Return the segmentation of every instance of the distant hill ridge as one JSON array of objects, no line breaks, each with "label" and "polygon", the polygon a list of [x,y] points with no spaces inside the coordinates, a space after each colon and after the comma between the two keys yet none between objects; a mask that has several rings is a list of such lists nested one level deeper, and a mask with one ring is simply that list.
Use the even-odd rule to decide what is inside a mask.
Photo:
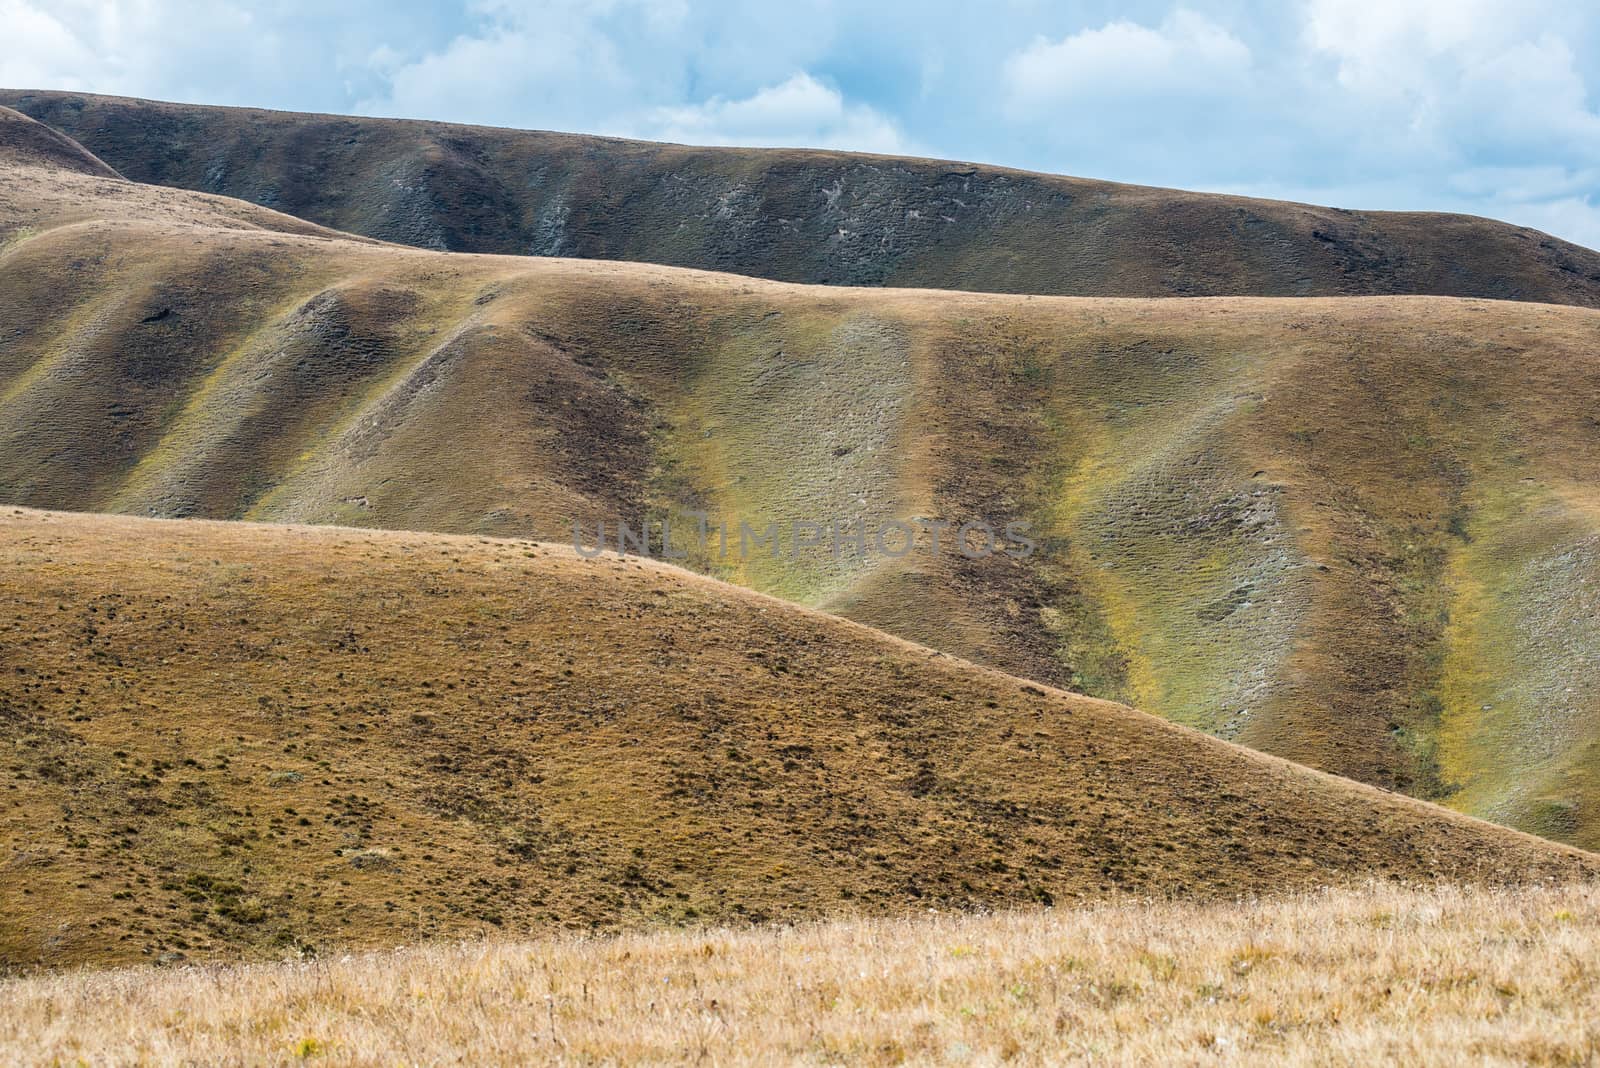
[{"label": "distant hill ridge", "polygon": [[963,163],[822,151],[698,148],[597,137],[399,120],[343,117],[165,103],[72,93],[0,90],[1,101],[71,136],[130,179],[238,197],[337,229],[430,249],[628,260],[727,271],[784,281],[1067,295],[1132,296],[1429,294],[1600,306],[1600,254],[1529,229],[1462,215],[1357,211],[1062,177]]}]

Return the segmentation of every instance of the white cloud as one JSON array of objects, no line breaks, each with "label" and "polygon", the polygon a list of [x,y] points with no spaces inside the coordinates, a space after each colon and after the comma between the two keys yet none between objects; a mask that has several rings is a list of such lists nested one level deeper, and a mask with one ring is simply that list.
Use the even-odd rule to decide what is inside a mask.
[{"label": "white cloud", "polygon": [[[443,48],[409,62],[397,62],[392,48],[375,55],[385,86],[380,94],[357,102],[357,109],[366,113],[509,125],[531,125],[582,130],[604,120],[608,112],[640,92],[631,65],[602,21],[623,5],[606,0],[590,6],[563,0],[546,0],[537,4],[481,3],[473,7],[487,21],[472,32],[457,36]],[[644,22],[663,17],[657,6],[644,0],[638,4]]]},{"label": "white cloud", "polygon": [[1576,69],[1572,50],[1562,41],[1544,34],[1537,39],[1514,42],[1461,68],[1454,92],[1440,110],[1450,124],[1468,138],[1524,153],[1576,152],[1600,161],[1600,116],[1588,108],[1586,85]]},{"label": "white cloud", "polygon": [[791,147],[800,146],[892,153],[907,152],[905,139],[892,121],[867,106],[847,104],[841,94],[802,71],[779,85],[764,88],[741,100],[715,97],[698,105],[661,108],[649,114],[641,134],[650,138],[694,144]]},{"label": "white cloud", "polygon": [[1479,153],[1564,153],[1574,150],[1592,158],[1600,157],[1600,117],[1589,109],[1587,88],[1571,47],[1551,28],[1560,9],[1539,0],[1389,0],[1376,4],[1360,0],[1309,0],[1304,35],[1311,51],[1334,60],[1338,87],[1353,97],[1345,106],[1360,108],[1372,122],[1409,134],[1415,147],[1430,155],[1471,157]]},{"label": "white cloud", "polygon": [[0,23],[8,37],[0,53],[0,84],[16,88],[47,88],[236,104],[257,103],[273,89],[298,86],[306,71],[321,69],[314,49],[299,41],[287,46],[282,28],[259,19],[246,0],[0,0]]},{"label": "white cloud", "polygon": [[95,83],[101,64],[95,52],[72,28],[39,5],[18,0],[0,0],[0,26],[4,26],[10,42],[0,53],[0,85],[20,87],[46,86],[82,90]]},{"label": "white cloud", "polygon": [[370,70],[382,87],[358,100],[357,109],[367,113],[617,134],[629,133],[658,109],[693,106],[695,101],[752,93],[771,83],[772,71],[804,69],[807,60],[825,50],[830,27],[796,2],[784,5],[693,3],[688,0],[473,0],[468,5],[471,24],[444,44],[397,63],[394,48],[379,52]]},{"label": "white cloud", "polygon": [[1121,19],[1053,42],[1041,37],[1006,59],[1002,73],[1012,108],[1024,113],[1075,99],[1129,97],[1141,99],[1180,92],[1207,93],[1237,89],[1249,73],[1251,50],[1228,30],[1192,11],[1179,9],[1154,29]]},{"label": "white cloud", "polygon": [[1362,0],[1309,0],[1306,6],[1306,37],[1313,48],[1337,58],[1339,81],[1349,87],[1387,93],[1406,91],[1427,80],[1425,61],[1441,54],[1470,52],[1516,28],[1519,10],[1531,10],[1531,4],[1514,6],[1492,0],[1385,0],[1381,4]]}]

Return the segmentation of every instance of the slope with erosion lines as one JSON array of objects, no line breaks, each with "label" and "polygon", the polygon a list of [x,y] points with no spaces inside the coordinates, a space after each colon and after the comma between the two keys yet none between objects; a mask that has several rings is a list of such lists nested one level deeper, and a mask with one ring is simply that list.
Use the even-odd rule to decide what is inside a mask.
[{"label": "slope with erosion lines", "polygon": [[379,945],[481,931],[666,925],[1063,901],[1122,892],[1205,897],[1278,891],[1373,874],[1406,880],[1495,882],[1600,875],[1600,858],[1242,749],[1117,705],[1048,690],[858,626],[652,561],[581,558],[568,547],[485,538],[6,510],[0,518],[0,576],[7,593],[0,643],[0,719],[11,742],[0,847],[0,961],[13,965],[296,953],[311,947]]},{"label": "slope with erosion lines", "polygon": [[441,254],[195,217],[232,203],[16,164],[12,207],[33,229],[0,252],[0,500],[43,507],[571,539],[571,525],[670,514],[687,530],[697,510],[728,523],[930,517],[1030,522],[1040,550],[1027,560],[918,551],[900,559],[826,547],[742,559],[698,552],[690,565],[1020,675],[1128,703],[1276,754],[1586,845],[1600,845],[1599,695],[1584,681],[1595,640],[1579,626],[1550,643],[1539,628],[1584,613],[1585,540],[1593,530],[1600,435],[1586,402],[1600,387],[1600,314],[1585,309],[1430,298],[1112,300],[804,287],[644,265]]},{"label": "slope with erosion lines", "polygon": [[343,230],[432,249],[642,261],[725,271],[795,282],[1110,296],[1435,294],[1600,305],[1600,254],[1529,229],[1473,217],[1432,213],[1360,212],[1257,199],[1149,188],[963,163],[819,151],[698,148],[596,137],[419,122],[196,106],[69,93],[0,90],[0,100],[74,137],[131,179],[239,197]]}]

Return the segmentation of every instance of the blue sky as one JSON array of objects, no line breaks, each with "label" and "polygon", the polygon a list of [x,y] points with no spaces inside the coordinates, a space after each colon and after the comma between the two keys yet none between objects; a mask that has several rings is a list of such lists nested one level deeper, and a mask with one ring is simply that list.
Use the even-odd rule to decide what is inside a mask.
[{"label": "blue sky", "polygon": [[1349,207],[1464,211],[1515,221],[1600,248],[1600,5],[1536,0],[1208,0],[1189,3],[899,2],[633,0],[419,3],[410,0],[250,3],[239,0],[0,0],[0,83],[9,87],[73,89],[198,102],[438,119],[715,144],[822,146],[957,158],[1141,183],[1289,198]]}]

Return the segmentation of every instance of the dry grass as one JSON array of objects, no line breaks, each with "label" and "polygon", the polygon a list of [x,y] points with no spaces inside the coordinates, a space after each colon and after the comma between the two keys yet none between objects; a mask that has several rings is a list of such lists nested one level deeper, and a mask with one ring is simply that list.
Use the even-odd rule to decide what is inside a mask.
[{"label": "dry grass", "polygon": [[1372,1065],[1580,1065],[1600,1060],[1600,886],[1587,885],[1499,891],[1401,888],[1390,885],[1212,906],[1129,902],[1076,910],[838,922],[789,928],[433,945],[388,953],[269,965],[53,974],[0,984],[0,1058],[9,1063],[618,1064],[952,1064]]},{"label": "dry grass", "polygon": [[1200,897],[1306,888],[1377,874],[1412,881],[1496,882],[1586,877],[1600,871],[1600,858],[1270,758],[1110,703],[1070,696],[680,569],[513,540],[221,522],[153,520],[4,509],[0,524],[0,731],[10,744],[0,762],[0,966],[277,957],[304,948],[380,947],[485,932],[521,937],[558,928],[646,928],[1071,901],[1123,893]]},{"label": "dry grass", "polygon": [[1030,560],[826,560],[826,550],[702,570],[1024,677],[1132,705],[1263,751],[1589,848],[1600,847],[1600,674],[1581,669],[1600,649],[1588,591],[1600,588],[1600,438],[1589,400],[1600,391],[1600,311],[1440,298],[1128,300],[818,288],[640,264],[441,254],[337,238],[249,204],[41,166],[34,151],[0,181],[0,375],[0,501],[40,507],[568,539],[571,524],[701,508],[724,519],[938,517],[1032,522],[1041,550]]},{"label": "dry grass", "polygon": [[350,235],[340,235],[312,223],[243,201],[201,193],[145,185],[126,180],[76,142],[8,108],[0,107],[0,212],[0,251],[19,228],[25,236],[35,228],[117,220],[125,223],[137,220],[158,220],[169,225],[229,229],[251,229],[363,241]]}]

